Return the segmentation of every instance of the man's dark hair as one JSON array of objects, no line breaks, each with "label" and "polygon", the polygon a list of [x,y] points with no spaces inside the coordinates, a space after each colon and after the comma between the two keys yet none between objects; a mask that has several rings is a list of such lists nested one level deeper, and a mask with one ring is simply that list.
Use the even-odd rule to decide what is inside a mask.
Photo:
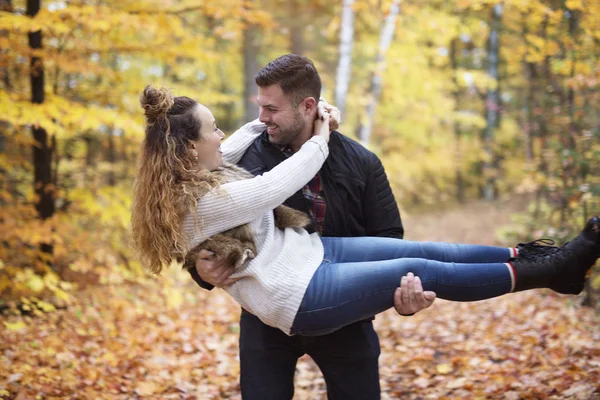
[{"label": "man's dark hair", "polygon": [[319,101],[322,86],[320,77],[312,61],[306,57],[294,54],[286,54],[272,61],[259,71],[255,78],[256,84],[260,87],[267,87],[275,84],[279,84],[284,94],[290,99],[295,108],[301,101],[307,97],[312,97]]}]

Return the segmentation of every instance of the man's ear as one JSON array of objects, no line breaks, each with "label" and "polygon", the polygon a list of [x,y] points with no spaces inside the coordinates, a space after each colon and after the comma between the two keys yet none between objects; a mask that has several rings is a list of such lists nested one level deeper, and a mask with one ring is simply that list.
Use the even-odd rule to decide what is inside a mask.
[{"label": "man's ear", "polygon": [[303,100],[301,107],[303,107],[301,109],[305,115],[307,115],[316,112],[317,108],[318,101],[314,98],[312,97],[308,97]]}]

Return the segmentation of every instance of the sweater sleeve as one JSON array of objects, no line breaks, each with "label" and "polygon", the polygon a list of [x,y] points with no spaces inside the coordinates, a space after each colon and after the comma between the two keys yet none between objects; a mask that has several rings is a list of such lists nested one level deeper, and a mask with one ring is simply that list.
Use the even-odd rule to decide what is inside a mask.
[{"label": "sweater sleeve", "polygon": [[194,247],[211,236],[250,222],[275,208],[300,189],[316,175],[328,155],[328,146],[322,137],[313,137],[303,145],[298,152],[275,167],[270,171],[250,179],[227,183],[203,196],[198,202],[197,207],[199,226],[196,226],[196,220],[194,215],[188,215],[183,222],[183,227],[190,237],[189,249]]},{"label": "sweater sleeve", "polygon": [[227,138],[221,145],[221,149],[223,153],[223,160],[230,163],[237,163],[241,158],[247,149],[260,134],[266,129],[266,125],[262,123],[257,119],[244,125]]}]

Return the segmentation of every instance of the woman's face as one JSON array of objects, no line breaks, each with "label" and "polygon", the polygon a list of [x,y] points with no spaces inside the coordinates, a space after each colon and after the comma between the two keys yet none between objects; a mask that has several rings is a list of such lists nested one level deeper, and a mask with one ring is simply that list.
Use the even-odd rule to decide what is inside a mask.
[{"label": "woman's face", "polygon": [[203,169],[214,170],[222,164],[222,153],[220,149],[221,142],[225,136],[221,130],[216,125],[214,117],[208,108],[198,103],[194,112],[196,116],[201,122],[200,135],[200,140],[190,142],[193,149],[194,145],[198,156],[198,166]]}]

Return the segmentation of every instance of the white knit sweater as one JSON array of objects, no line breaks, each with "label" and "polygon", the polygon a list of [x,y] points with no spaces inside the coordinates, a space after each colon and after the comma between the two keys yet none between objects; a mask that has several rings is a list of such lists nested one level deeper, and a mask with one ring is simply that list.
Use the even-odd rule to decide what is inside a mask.
[{"label": "white knit sweater", "polygon": [[[189,250],[213,235],[249,222],[257,247],[258,253],[255,258],[243,264],[232,276],[243,278],[233,284],[224,288],[242,307],[258,317],[266,324],[280,329],[289,335],[295,317],[311,278],[323,259],[323,246],[317,234],[308,234],[306,230],[287,228],[283,230],[276,228],[272,210],[304,186],[317,174],[328,155],[328,144],[320,137],[312,137],[294,155],[261,176],[243,181],[227,183],[199,199],[197,209],[199,218],[189,215],[184,219],[183,228],[190,239]],[[256,120],[239,129],[224,142],[221,147],[225,161],[237,163],[250,145],[265,129],[265,125]]]}]

